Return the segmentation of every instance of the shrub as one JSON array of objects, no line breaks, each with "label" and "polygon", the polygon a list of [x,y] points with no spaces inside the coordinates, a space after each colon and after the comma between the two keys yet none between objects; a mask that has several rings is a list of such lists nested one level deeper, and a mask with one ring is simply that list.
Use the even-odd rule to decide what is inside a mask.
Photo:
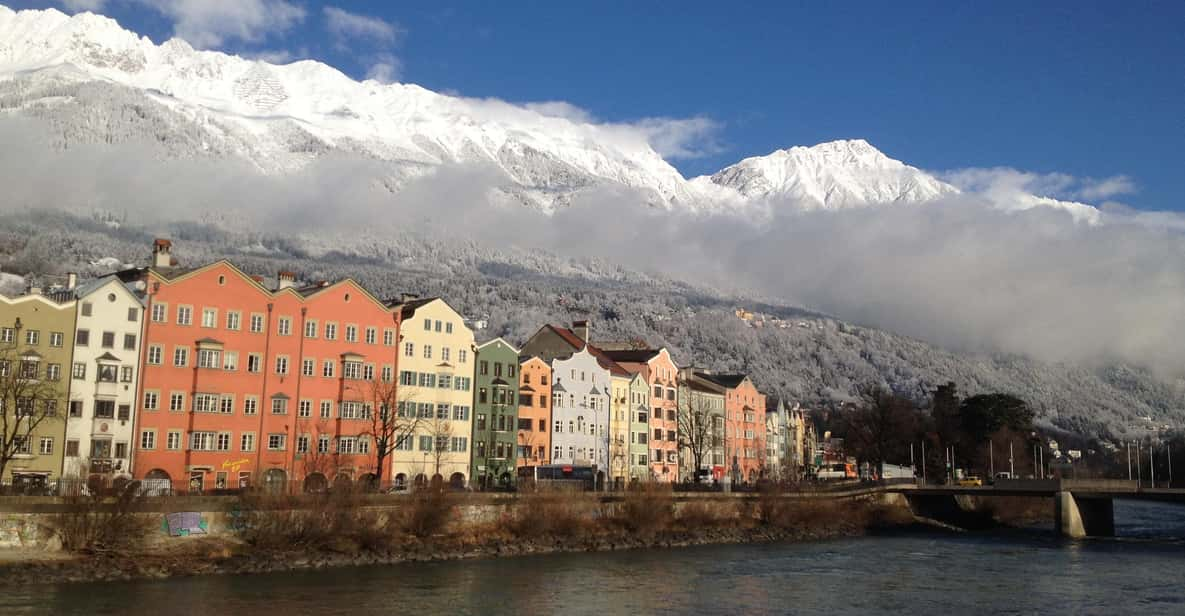
[{"label": "shrub", "polygon": [[652,533],[670,527],[674,514],[674,501],[671,486],[654,483],[641,485],[626,492],[616,511],[616,517],[620,524],[629,531],[637,533]]},{"label": "shrub", "polygon": [[63,549],[75,552],[128,551],[141,546],[151,525],[149,519],[140,513],[143,497],[137,495],[138,483],[123,485],[111,498],[96,493],[88,494],[80,489],[72,491],[64,497],[66,511],[53,515],[49,524],[50,531],[59,539]]},{"label": "shrub", "polygon": [[731,502],[692,500],[681,504],[677,509],[676,517],[682,526],[688,530],[704,528],[713,528],[721,526],[734,524],[738,515],[738,508]]},{"label": "shrub", "polygon": [[548,536],[561,536],[576,537],[582,535],[589,530],[592,516],[597,507],[597,498],[585,494],[566,492],[539,492],[525,494],[516,499],[514,510],[509,523],[509,530],[518,538],[534,538]]},{"label": "shrub", "polygon": [[425,538],[441,532],[446,526],[453,512],[454,504],[447,494],[442,490],[431,489],[410,495],[399,511],[399,525],[402,531],[418,538]]}]

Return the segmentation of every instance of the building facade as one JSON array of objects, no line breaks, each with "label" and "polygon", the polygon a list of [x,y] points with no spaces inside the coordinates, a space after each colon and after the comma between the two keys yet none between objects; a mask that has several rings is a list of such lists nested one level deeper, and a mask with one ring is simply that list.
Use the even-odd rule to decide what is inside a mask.
[{"label": "building facade", "polygon": [[[691,368],[683,368],[679,374],[678,408],[680,429],[691,434],[681,434],[681,476],[688,482],[704,476],[719,480],[724,476],[726,460],[724,451],[725,389],[716,383],[704,377],[703,373]],[[700,453],[699,467],[696,466],[695,449]]]},{"label": "building facade", "polygon": [[76,309],[74,299],[58,302],[37,292],[13,298],[0,295],[0,413],[5,413],[4,430],[0,437],[10,452],[0,480],[24,487],[37,488],[48,485],[60,478],[63,466],[65,427],[65,411],[69,388],[68,372],[71,368]]},{"label": "building facade", "polygon": [[518,449],[516,460],[517,466],[537,466],[551,463],[551,427],[552,373],[550,364],[538,357],[523,357],[520,361],[520,371],[518,433]]},{"label": "building facade", "polygon": [[66,427],[63,476],[77,478],[128,476],[132,471],[140,364],[140,351],[143,338],[144,304],[137,295],[114,275],[93,281],[74,290],[76,301],[76,328],[72,339],[74,344]]},{"label": "building facade", "polygon": [[397,485],[420,485],[430,482],[446,482],[454,488],[468,486],[470,479],[470,441],[472,433],[476,345],[473,333],[464,323],[462,316],[441,298],[406,298],[396,304],[402,317],[399,364],[399,413],[414,414],[418,419],[413,438],[403,440],[392,454],[392,475]]},{"label": "building facade", "polygon": [[474,485],[486,489],[496,486],[508,487],[514,483],[517,456],[519,389],[519,350],[500,338],[496,338],[477,347],[471,448],[472,462],[470,473]]},{"label": "building facade", "polygon": [[677,406],[677,382],[678,368],[666,348],[602,352],[606,356],[629,372],[641,374],[646,381],[650,391],[649,408],[649,443],[651,480],[674,482],[679,480],[679,468]]},{"label": "building facade", "polygon": [[609,460],[609,476],[613,486],[622,486],[630,479],[630,430],[631,424],[630,385],[633,375],[618,367],[618,371],[610,371],[610,385]]},{"label": "building facade", "polygon": [[608,478],[609,439],[608,426],[610,418],[610,375],[586,347],[566,357],[552,361],[552,463],[579,466],[595,466],[601,479]]},{"label": "building facade", "polygon": [[630,482],[648,481],[652,478],[649,461],[649,422],[650,410],[649,406],[650,392],[649,384],[641,373],[633,373],[630,382],[630,415],[629,419],[630,441]]}]

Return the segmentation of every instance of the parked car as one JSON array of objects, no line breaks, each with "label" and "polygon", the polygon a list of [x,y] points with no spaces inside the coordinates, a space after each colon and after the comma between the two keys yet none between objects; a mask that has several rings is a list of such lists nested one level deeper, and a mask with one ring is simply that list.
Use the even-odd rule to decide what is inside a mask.
[{"label": "parked car", "polygon": [[970,475],[958,480],[957,485],[964,487],[979,487],[983,485],[982,479],[978,476]]},{"label": "parked car", "polygon": [[989,482],[993,484],[1001,480],[1009,480],[1013,479],[1011,472],[997,472]]}]

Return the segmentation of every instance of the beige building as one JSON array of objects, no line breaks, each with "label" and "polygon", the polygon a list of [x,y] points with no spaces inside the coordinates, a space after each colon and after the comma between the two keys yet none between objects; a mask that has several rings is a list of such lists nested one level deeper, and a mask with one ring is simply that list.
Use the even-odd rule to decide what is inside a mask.
[{"label": "beige building", "polygon": [[399,444],[391,456],[393,481],[397,485],[421,484],[438,478],[454,487],[465,487],[469,481],[473,411],[473,384],[476,346],[473,332],[465,324],[461,315],[440,298],[406,298],[396,306],[402,311],[398,359],[399,383],[399,412],[418,417],[415,437]]}]

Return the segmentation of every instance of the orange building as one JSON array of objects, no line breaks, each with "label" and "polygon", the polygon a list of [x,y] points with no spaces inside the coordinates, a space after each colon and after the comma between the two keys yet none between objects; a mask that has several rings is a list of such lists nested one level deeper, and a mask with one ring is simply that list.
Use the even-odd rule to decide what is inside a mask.
[{"label": "orange building", "polygon": [[539,357],[520,358],[520,380],[518,422],[518,447],[517,466],[537,466],[551,463],[551,417],[552,371],[550,365]]},{"label": "orange building", "polygon": [[653,349],[605,350],[602,354],[628,372],[642,375],[650,389],[649,411],[649,434],[650,468],[653,480],[671,482],[679,481],[677,384],[678,368],[666,348]]},{"label": "orange building", "polygon": [[191,270],[176,267],[168,240],[156,240],[153,266],[121,273],[124,280],[135,280],[147,301],[137,426],[136,477],[171,481],[192,490],[244,487],[259,482],[273,489],[287,488],[289,481],[302,481],[308,489],[322,489],[329,481],[376,480],[386,475],[376,468],[372,419],[382,388],[394,388],[399,336],[399,316],[352,280],[296,288],[294,274],[282,271],[273,290],[224,260]]}]

